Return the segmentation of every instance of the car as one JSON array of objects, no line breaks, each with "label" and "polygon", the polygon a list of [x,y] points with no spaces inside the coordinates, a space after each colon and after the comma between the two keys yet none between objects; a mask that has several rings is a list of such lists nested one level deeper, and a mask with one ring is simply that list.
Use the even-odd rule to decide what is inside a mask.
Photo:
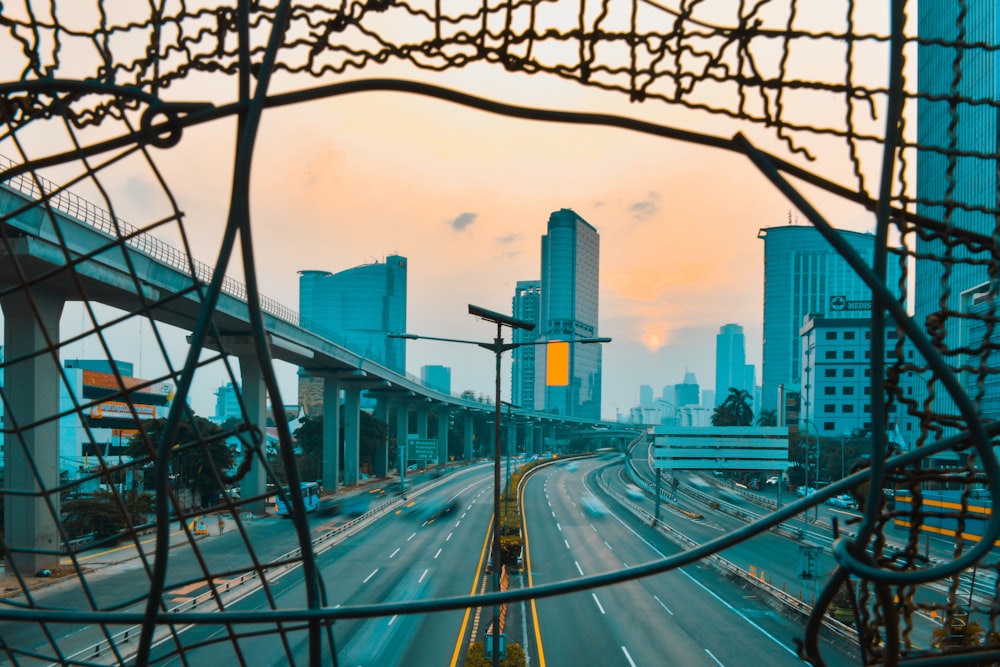
[{"label": "car", "polygon": [[636,486],[628,483],[625,487],[625,495],[634,500],[644,500],[645,497],[642,491]]},{"label": "car", "polygon": [[856,503],[853,497],[848,494],[841,494],[843,495],[833,497],[827,500],[826,504],[839,509],[853,509],[856,507]]},{"label": "car", "polygon": [[600,500],[592,495],[585,495],[581,500],[583,506],[586,512],[593,517],[604,517],[608,512],[608,507]]},{"label": "car", "polygon": [[779,480],[778,476],[773,476],[766,479],[765,482],[766,485],[774,485],[778,484]]}]

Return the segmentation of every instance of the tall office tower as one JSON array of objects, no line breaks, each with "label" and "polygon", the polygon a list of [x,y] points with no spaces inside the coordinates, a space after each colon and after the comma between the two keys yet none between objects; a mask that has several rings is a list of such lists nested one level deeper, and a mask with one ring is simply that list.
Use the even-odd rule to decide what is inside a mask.
[{"label": "tall office tower", "polygon": [[[539,334],[549,340],[571,340],[598,337],[599,285],[599,236],[596,229],[572,210],[560,209],[549,216],[547,235],[542,237],[540,321]],[[565,386],[546,386],[541,383],[536,384],[536,396],[543,395],[544,411],[570,416],[599,419],[601,409],[602,355],[601,344],[575,345],[569,345],[569,384]],[[539,354],[535,368],[540,368],[544,354]]]},{"label": "tall office tower", "polygon": [[425,386],[445,394],[451,394],[451,368],[446,366],[438,365],[426,365],[421,367],[421,381]]},{"label": "tall office tower", "polygon": [[696,406],[700,405],[700,389],[695,374],[689,371],[685,373],[683,383],[674,385],[674,393],[676,401],[676,406],[678,409],[689,406]]},{"label": "tall office tower", "polygon": [[209,419],[215,423],[220,424],[224,423],[228,419],[233,418],[242,419],[243,413],[239,401],[240,385],[230,382],[220,386],[215,393],[216,401],[215,414]]},{"label": "tall office tower", "polygon": [[640,385],[639,390],[639,406],[652,406],[654,401],[653,394],[653,390],[652,386],[646,385]]},{"label": "tall office tower", "polygon": [[[939,42],[958,41],[962,29],[962,42],[996,44],[1000,36],[1000,9],[995,0],[970,0],[963,4],[942,0],[921,0],[918,6],[918,88],[920,95],[917,106],[917,212],[955,229],[964,229],[990,237],[1000,228],[997,169],[998,135],[1000,128],[995,105],[1000,93],[1000,52],[983,48],[955,49]],[[937,239],[917,237],[916,248],[919,257],[915,265],[914,318],[922,325],[932,313],[950,350],[968,341],[986,341],[985,319],[991,317],[997,295],[996,285],[990,285],[986,262],[972,264],[968,259],[988,259],[988,249],[974,256],[967,246],[953,243],[947,246]],[[964,373],[959,376],[971,396],[982,394],[978,406],[982,415],[991,419],[1000,418],[1000,376]],[[937,391],[932,411],[954,413],[954,403],[941,391]],[[948,262],[947,295],[941,289],[946,256],[959,261]],[[918,401],[926,395],[926,385],[915,385]],[[954,367],[964,362],[954,355],[946,361]],[[951,99],[956,94],[966,101],[955,105]],[[982,388],[973,384],[985,379]]]},{"label": "tall office tower", "polygon": [[728,397],[730,388],[750,390],[746,383],[745,340],[742,326],[735,324],[727,324],[721,327],[716,339],[715,406],[720,405]]},{"label": "tall office tower", "polygon": [[[813,226],[787,225],[760,229],[757,236],[764,241],[764,281],[762,410],[777,410],[779,385],[783,385],[785,391],[795,391],[801,381],[801,348],[800,333],[806,314],[818,314],[829,318],[854,317],[871,313],[871,290]],[[873,235],[841,230],[840,235],[870,266],[873,261],[875,241]],[[888,285],[898,284],[900,270],[898,263],[888,262]]]},{"label": "tall office tower", "polygon": [[387,338],[386,333],[403,333],[406,326],[407,260],[400,256],[388,256],[385,262],[362,265],[334,274],[324,271],[308,270],[300,271],[299,300],[303,327],[346,347],[401,374],[405,374],[405,340]]},{"label": "tall office tower", "polygon": [[[512,363],[511,404],[528,409],[536,409],[536,388],[537,346],[525,345],[521,347],[516,347],[511,351]],[[512,317],[524,321],[535,323],[534,330],[512,329],[512,343],[524,343],[536,341],[539,336],[539,313],[541,293],[541,282],[537,280],[517,281],[512,307]]]}]

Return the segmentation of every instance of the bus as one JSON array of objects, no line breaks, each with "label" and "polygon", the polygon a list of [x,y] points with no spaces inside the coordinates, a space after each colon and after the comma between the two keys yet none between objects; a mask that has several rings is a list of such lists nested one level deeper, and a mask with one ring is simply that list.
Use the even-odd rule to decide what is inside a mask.
[{"label": "bus", "polygon": [[[305,510],[308,514],[318,509],[320,504],[320,485],[316,482],[302,482],[300,485]],[[290,507],[288,503],[290,502],[289,487],[286,486],[281,488],[281,492],[275,495],[274,502],[274,508],[277,515],[286,517],[290,517]]]}]

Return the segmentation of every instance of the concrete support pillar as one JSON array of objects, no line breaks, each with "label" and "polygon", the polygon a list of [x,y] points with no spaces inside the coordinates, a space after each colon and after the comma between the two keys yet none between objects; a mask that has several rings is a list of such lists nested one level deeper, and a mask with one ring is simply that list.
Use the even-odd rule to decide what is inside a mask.
[{"label": "concrete support pillar", "polygon": [[445,464],[449,462],[448,445],[450,418],[451,411],[446,408],[441,408],[436,412],[438,421],[438,431],[437,435],[438,443],[438,460],[440,464]]},{"label": "concrete support pillar", "polygon": [[509,455],[513,456],[517,454],[518,434],[517,424],[513,422],[509,422],[504,435],[506,442],[502,443],[501,452],[505,455]]},{"label": "concrete support pillar", "polygon": [[463,415],[463,459],[466,461],[471,461],[473,457],[473,446],[474,424],[473,416],[471,412],[466,411]]},{"label": "concrete support pillar", "polygon": [[335,376],[325,376],[323,392],[323,422],[322,445],[322,483],[324,491],[335,492],[339,489],[340,475],[340,380]]},{"label": "concrete support pillar", "polygon": [[38,314],[24,294],[17,293],[0,300],[4,314],[4,357],[8,360],[27,357],[8,365],[4,371],[5,397],[7,401],[5,417],[5,464],[4,487],[6,491],[40,495],[5,495],[3,540],[10,553],[8,572],[16,571],[30,577],[40,570],[56,568],[60,562],[58,522],[60,499],[58,491],[48,498],[40,494],[55,489],[59,482],[59,420],[46,421],[60,410],[58,360],[43,350],[48,347],[45,336],[54,341],[59,341],[59,322],[65,301],[61,296],[37,289],[31,292]]},{"label": "concrete support pillar", "polygon": [[402,476],[407,464],[407,459],[409,455],[408,448],[409,422],[409,407],[406,401],[401,401],[397,403],[396,418],[396,425],[397,455],[399,459],[397,471]]},{"label": "concrete support pillar", "polygon": [[428,423],[429,411],[427,407],[419,407],[416,411],[416,421],[417,437],[423,439],[428,437]]},{"label": "concrete support pillar", "polygon": [[536,426],[530,422],[525,425],[525,451],[527,456],[529,457],[534,454],[538,453],[535,446],[535,436]]},{"label": "concrete support pillar", "polygon": [[251,356],[239,356],[241,377],[242,396],[246,405],[248,422],[255,425],[259,434],[259,440],[250,433],[240,436],[244,447],[253,449],[252,464],[248,473],[240,482],[241,498],[259,498],[245,505],[247,510],[256,514],[265,513],[267,484],[266,470],[263,464],[266,458],[267,400],[266,390],[259,360]]},{"label": "concrete support pillar", "polygon": [[388,424],[388,411],[389,403],[387,399],[379,397],[376,401],[376,405],[374,413],[375,418],[386,425],[385,434],[385,438],[377,444],[373,465],[373,474],[378,478],[384,478],[388,476],[388,446],[389,435]]},{"label": "concrete support pillar", "polygon": [[345,486],[352,486],[357,484],[359,480],[360,420],[360,400],[361,388],[349,386],[345,388],[344,397],[344,482]]}]

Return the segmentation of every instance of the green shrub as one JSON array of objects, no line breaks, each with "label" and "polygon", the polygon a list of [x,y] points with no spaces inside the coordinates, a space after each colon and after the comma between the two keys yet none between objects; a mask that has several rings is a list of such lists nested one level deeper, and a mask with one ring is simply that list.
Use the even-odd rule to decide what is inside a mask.
[{"label": "green shrub", "polygon": [[[465,667],[491,667],[492,661],[485,658],[485,648],[483,642],[476,642],[470,645],[466,656]],[[526,656],[521,646],[515,643],[508,643],[506,649],[506,658],[500,662],[501,667],[525,667],[526,663]]]},{"label": "green shrub", "polygon": [[501,563],[510,567],[518,567],[517,561],[521,554],[523,542],[522,538],[517,535],[505,535],[501,537],[500,545],[501,557]]}]

